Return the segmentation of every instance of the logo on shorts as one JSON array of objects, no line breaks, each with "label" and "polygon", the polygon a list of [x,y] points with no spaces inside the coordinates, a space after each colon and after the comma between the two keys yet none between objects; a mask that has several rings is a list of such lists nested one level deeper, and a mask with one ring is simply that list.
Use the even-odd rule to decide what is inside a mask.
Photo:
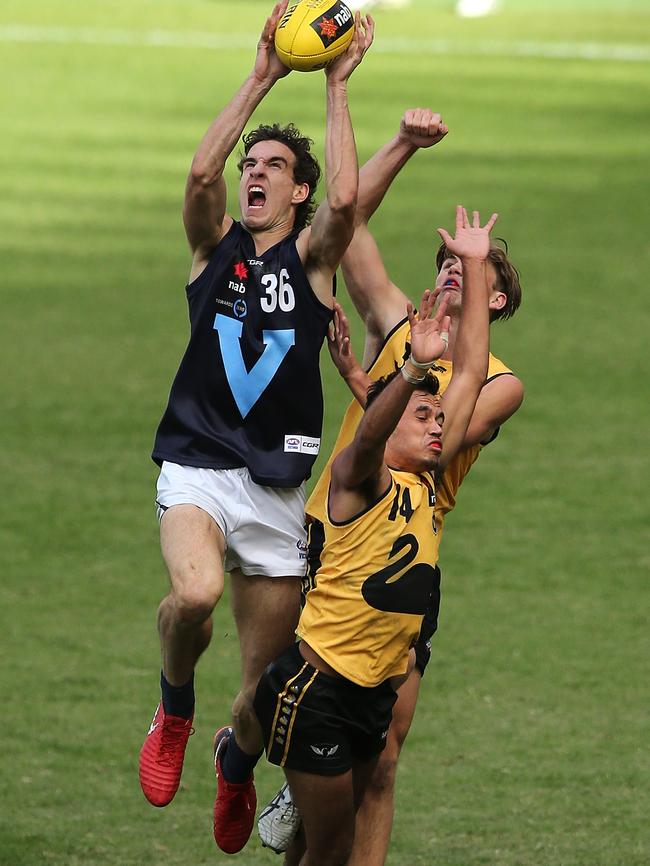
[{"label": "logo on shorts", "polygon": [[315,745],[310,745],[311,750],[318,756],[322,758],[330,758],[334,756],[338,750],[339,746],[338,744],[319,744]]},{"label": "logo on shorts", "polygon": [[299,558],[302,560],[307,560],[307,555],[308,547],[307,543],[301,540],[296,541],[296,546],[299,551]]},{"label": "logo on shorts", "polygon": [[284,453],[303,453],[307,454],[318,455],[320,448],[320,438],[309,437],[296,434],[285,435]]}]

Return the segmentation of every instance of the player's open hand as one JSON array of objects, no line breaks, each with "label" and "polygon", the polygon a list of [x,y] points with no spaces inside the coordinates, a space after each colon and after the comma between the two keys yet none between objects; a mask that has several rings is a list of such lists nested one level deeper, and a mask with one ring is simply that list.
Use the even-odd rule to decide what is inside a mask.
[{"label": "player's open hand", "polygon": [[267,19],[258,44],[254,72],[255,77],[264,84],[271,84],[290,73],[290,69],[281,62],[275,51],[274,39],[277,27],[287,8],[288,0],[282,0],[275,5],[271,14]]},{"label": "player's open hand", "polygon": [[417,108],[407,110],[401,120],[400,125],[399,138],[417,148],[427,148],[436,144],[444,138],[448,132],[448,127],[443,121],[440,114],[434,112],[430,109],[423,109]]},{"label": "player's open hand", "polygon": [[369,15],[363,17],[358,11],[355,16],[355,31],[351,42],[346,51],[328,64],[324,70],[329,82],[345,82],[360,63],[373,42],[374,36],[374,19]]},{"label": "player's open hand", "polygon": [[472,223],[470,224],[467,212],[463,206],[459,205],[456,209],[456,222],[455,237],[451,236],[445,229],[439,227],[438,231],[448,251],[462,259],[473,259],[484,261],[487,257],[490,247],[490,232],[498,218],[498,214],[493,213],[485,226],[481,227],[479,211],[473,211]]},{"label": "player's open hand", "polygon": [[339,303],[335,301],[333,320],[328,328],[327,343],[331,358],[342,378],[347,379],[356,368],[360,366],[353,352],[351,347],[349,323],[343,309]]},{"label": "player's open hand", "polygon": [[448,345],[450,322],[450,317],[446,315],[447,297],[443,297],[434,315],[435,302],[433,292],[427,289],[423,295],[417,319],[411,302],[407,303],[407,314],[410,322],[411,342],[411,354],[414,361],[418,363],[433,363],[444,354]]}]

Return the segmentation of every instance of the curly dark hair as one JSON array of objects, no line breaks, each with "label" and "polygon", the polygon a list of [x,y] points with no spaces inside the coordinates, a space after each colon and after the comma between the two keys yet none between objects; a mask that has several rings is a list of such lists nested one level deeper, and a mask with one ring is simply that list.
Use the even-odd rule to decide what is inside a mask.
[{"label": "curly dark hair", "polygon": [[[508,249],[506,241],[499,238],[505,249],[495,244],[491,244],[487,259],[493,266],[496,272],[496,279],[493,288],[505,294],[507,299],[505,305],[501,310],[490,310],[490,321],[504,320],[513,316],[521,304],[522,292],[519,273],[509,260],[507,255]],[[448,258],[455,256],[442,242],[436,256],[436,264],[439,272],[444,262]]]},{"label": "curly dark hair", "polygon": [[[379,396],[396,376],[401,374],[401,368],[381,378],[371,383],[367,390],[366,409],[370,406],[373,401]],[[417,384],[416,390],[423,391],[435,396],[439,393],[439,381],[437,377],[429,372],[427,372],[423,380]]]},{"label": "curly dark hair", "polygon": [[302,135],[298,129],[291,123],[283,126],[276,123],[272,125],[261,125],[243,136],[244,154],[240,159],[238,166],[241,174],[245,157],[253,146],[262,141],[277,141],[287,146],[294,154],[296,158],[296,163],[294,167],[294,179],[297,184],[307,183],[310,191],[307,198],[296,207],[294,229],[301,230],[310,223],[316,208],[314,197],[321,175],[321,170],[318,162],[310,150],[313,140]]}]

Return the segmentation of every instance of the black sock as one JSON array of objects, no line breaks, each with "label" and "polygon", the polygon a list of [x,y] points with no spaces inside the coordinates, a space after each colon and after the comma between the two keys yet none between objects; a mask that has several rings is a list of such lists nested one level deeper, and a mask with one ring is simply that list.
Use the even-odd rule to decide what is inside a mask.
[{"label": "black sock", "polygon": [[243,783],[248,781],[251,777],[255,766],[264,752],[262,751],[255,755],[249,755],[241,749],[236,741],[233,733],[229,738],[226,746],[225,753],[221,758],[221,769],[224,777],[228,782],[235,783]]},{"label": "black sock", "polygon": [[177,687],[170,684],[161,671],[161,689],[163,706],[166,714],[186,719],[190,719],[193,714],[195,701],[194,688],[194,674],[186,684]]}]

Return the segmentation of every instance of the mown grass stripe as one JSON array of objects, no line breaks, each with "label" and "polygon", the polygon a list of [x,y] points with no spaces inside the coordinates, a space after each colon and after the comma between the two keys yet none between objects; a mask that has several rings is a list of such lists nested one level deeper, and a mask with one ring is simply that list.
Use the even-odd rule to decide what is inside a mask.
[{"label": "mown grass stripe", "polygon": [[[373,51],[387,54],[408,55],[412,54],[514,56],[522,58],[627,62],[650,62],[650,46],[629,43],[513,41],[483,41],[471,42],[401,38],[379,38]],[[225,34],[162,30],[139,31],[89,28],[48,27],[44,28],[18,25],[0,26],[0,42],[107,45],[142,47],[201,48],[220,51],[249,49],[256,44],[257,34]]]}]

